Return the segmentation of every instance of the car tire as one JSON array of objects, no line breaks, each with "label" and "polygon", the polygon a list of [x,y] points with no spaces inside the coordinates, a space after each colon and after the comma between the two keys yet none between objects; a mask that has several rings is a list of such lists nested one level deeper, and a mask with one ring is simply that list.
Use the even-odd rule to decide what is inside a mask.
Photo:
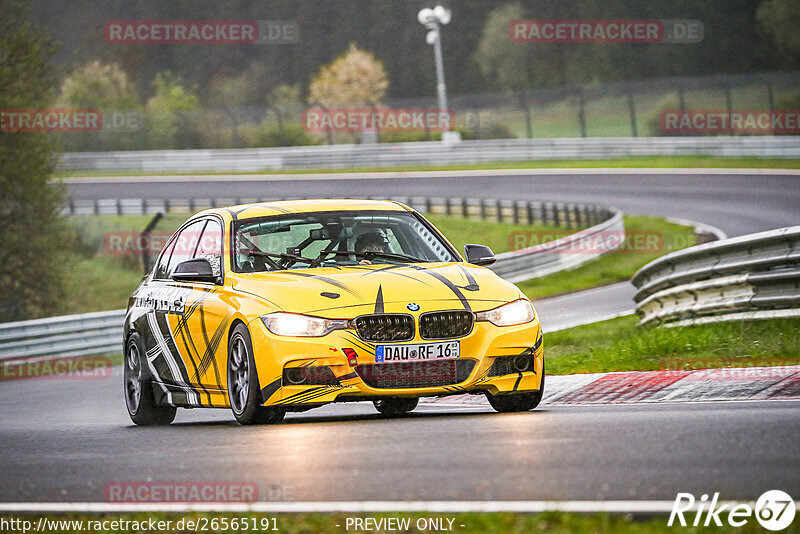
[{"label": "car tire", "polygon": [[244,324],[240,323],[231,331],[228,347],[228,363],[227,367],[228,387],[228,397],[234,417],[241,425],[277,423],[281,421],[285,414],[284,410],[273,407],[263,407],[261,397],[261,392],[254,360],[251,338],[248,330]]},{"label": "car tire", "polygon": [[386,416],[399,416],[410,412],[417,407],[419,400],[418,398],[386,398],[384,399],[374,400],[373,403],[377,411]]},{"label": "car tire", "polygon": [[545,384],[544,365],[542,371],[542,378],[539,390],[533,392],[499,395],[493,395],[486,393],[487,400],[495,411],[503,413],[508,412],[523,412],[535,409],[540,404],[544,392]]},{"label": "car tire", "polygon": [[123,374],[126,406],[131,420],[137,425],[168,425],[174,420],[177,409],[173,406],[164,406],[157,404],[153,388],[152,380],[148,369],[144,362],[146,351],[140,335],[134,331],[128,338],[126,345]]}]

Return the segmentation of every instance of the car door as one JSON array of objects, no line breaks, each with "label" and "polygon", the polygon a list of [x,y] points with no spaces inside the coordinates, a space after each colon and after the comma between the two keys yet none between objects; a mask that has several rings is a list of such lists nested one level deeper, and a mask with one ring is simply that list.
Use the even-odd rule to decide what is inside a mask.
[{"label": "car door", "polygon": [[[189,383],[198,390],[203,400],[203,404],[217,405],[214,393],[223,390],[226,382],[227,333],[233,308],[222,300],[222,285],[212,283],[190,282],[172,282],[176,287],[180,287],[187,291],[188,296],[182,315],[173,321],[172,334],[179,352],[189,371]],[[215,275],[222,276],[222,267],[223,231],[221,221],[214,217],[207,220],[199,236],[192,258],[203,258],[208,260]]]},{"label": "car door", "polygon": [[187,351],[181,351],[176,333],[180,334],[184,327],[184,314],[187,302],[193,302],[191,285],[173,281],[170,277],[176,266],[180,263],[194,257],[199,238],[207,222],[206,218],[191,222],[175,234],[158,260],[144,297],[149,309],[145,316],[145,324],[142,329],[147,335],[143,336],[147,353],[148,368],[157,380],[167,385],[171,402],[177,405],[202,405],[201,397],[197,390],[195,363]]}]

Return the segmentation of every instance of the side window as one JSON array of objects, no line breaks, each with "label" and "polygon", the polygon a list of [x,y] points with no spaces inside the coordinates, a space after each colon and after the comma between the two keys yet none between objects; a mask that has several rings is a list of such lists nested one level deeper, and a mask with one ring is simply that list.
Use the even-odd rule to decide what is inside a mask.
[{"label": "side window", "polygon": [[169,278],[177,265],[194,257],[203,229],[206,224],[207,220],[198,220],[183,229],[174,239],[175,244],[166,271],[164,278]]},{"label": "side window", "polygon": [[159,258],[154,274],[154,279],[167,279],[167,269],[170,258],[175,245],[175,240],[171,240],[167,245]]},{"label": "side window", "polygon": [[196,252],[194,258],[205,258],[210,262],[214,274],[219,277],[221,270],[222,242],[222,231],[220,223],[215,220],[209,220],[200,237]]}]

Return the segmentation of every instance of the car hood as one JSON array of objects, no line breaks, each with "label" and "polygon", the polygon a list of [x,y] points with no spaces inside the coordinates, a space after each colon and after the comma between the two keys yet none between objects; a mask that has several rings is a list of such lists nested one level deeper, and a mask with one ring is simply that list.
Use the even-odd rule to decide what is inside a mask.
[{"label": "car hood", "polygon": [[501,278],[488,269],[464,263],[433,263],[427,264],[378,265],[372,266],[363,265],[339,268],[320,268],[234,275],[232,286],[234,290],[261,297],[273,303],[285,311],[315,315],[330,318],[349,318],[368,313],[407,313],[415,310],[413,304],[417,304],[421,312],[446,309],[465,309],[480,311],[491,309],[502,303],[515,300],[523,296],[517,287]]}]

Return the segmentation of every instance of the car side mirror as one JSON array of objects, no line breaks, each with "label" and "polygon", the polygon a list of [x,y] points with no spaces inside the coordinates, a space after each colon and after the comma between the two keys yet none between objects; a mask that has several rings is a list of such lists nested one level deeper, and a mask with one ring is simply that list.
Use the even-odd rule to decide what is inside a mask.
[{"label": "car side mirror", "polygon": [[497,262],[493,252],[488,246],[475,244],[468,244],[464,246],[464,252],[468,262],[480,266],[487,266]]},{"label": "car side mirror", "polygon": [[205,258],[197,258],[185,261],[177,265],[171,276],[172,280],[183,282],[207,282],[219,284],[219,276],[215,275],[209,261]]}]

